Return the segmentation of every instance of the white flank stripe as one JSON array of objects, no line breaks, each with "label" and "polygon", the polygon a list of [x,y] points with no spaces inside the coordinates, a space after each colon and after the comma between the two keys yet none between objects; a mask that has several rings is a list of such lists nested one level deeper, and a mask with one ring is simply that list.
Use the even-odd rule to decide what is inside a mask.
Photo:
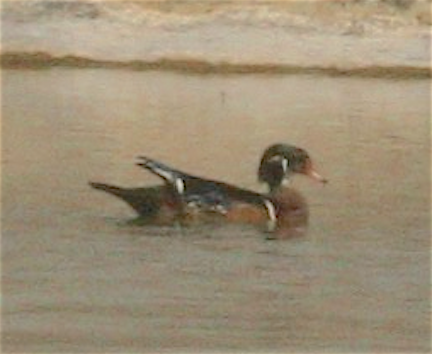
[{"label": "white flank stripe", "polygon": [[179,194],[183,194],[185,189],[184,181],[180,178],[177,178],[175,181],[175,185],[176,189]]},{"label": "white flank stripe", "polygon": [[269,218],[270,219],[267,224],[268,231],[273,231],[275,230],[277,221],[275,208],[272,202],[267,199],[265,199],[264,202],[264,204],[267,210]]}]

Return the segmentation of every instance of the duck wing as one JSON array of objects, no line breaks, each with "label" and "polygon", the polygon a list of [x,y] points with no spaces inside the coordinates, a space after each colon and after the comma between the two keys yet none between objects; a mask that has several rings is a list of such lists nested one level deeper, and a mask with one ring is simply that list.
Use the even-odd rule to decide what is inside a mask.
[{"label": "duck wing", "polygon": [[183,206],[186,210],[189,208],[197,208],[203,212],[215,212],[223,215],[227,214],[234,204],[239,202],[253,205],[260,208],[264,208],[268,214],[269,220],[268,229],[273,230],[276,224],[276,211],[273,202],[265,195],[222,182],[191,175],[144,156],[139,156],[140,161],[137,165],[144,168],[160,177],[177,192]]}]

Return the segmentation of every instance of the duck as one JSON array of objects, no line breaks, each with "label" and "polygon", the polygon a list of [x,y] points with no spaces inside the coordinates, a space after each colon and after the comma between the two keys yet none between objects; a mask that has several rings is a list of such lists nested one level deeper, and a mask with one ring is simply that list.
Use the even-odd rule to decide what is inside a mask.
[{"label": "duck", "polygon": [[309,177],[314,180],[323,184],[325,184],[329,181],[319,174],[314,167],[309,153],[304,149],[288,144],[274,144],[266,149],[263,154],[260,161],[258,171],[258,181],[267,185],[270,193],[273,193],[282,186],[289,186],[294,174],[301,174]]},{"label": "duck", "polygon": [[136,165],[161,178],[165,182],[161,185],[137,188],[127,188],[96,182],[90,182],[90,186],[98,190],[104,191],[121,199],[134,209],[140,222],[159,225],[171,225],[175,223],[186,225],[201,223],[238,223],[252,225],[280,238],[286,238],[296,234],[303,234],[307,227],[309,216],[308,205],[303,195],[290,186],[290,182],[294,174],[302,174],[324,184],[328,181],[316,171],[309,155],[304,149],[288,144],[273,144],[265,150],[260,160],[258,171],[258,181],[268,186],[268,192],[260,193],[220,181],[204,178],[187,173],[145,156],[139,156]]}]

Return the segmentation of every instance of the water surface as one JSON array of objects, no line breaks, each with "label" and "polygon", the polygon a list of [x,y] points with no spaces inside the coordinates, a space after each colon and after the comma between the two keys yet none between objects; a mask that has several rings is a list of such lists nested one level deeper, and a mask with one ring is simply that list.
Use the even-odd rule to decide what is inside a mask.
[{"label": "water surface", "polygon": [[[430,351],[430,203],[429,82],[425,80],[385,80],[276,75],[200,76],[153,72],[54,69],[42,71],[3,71],[2,289],[3,350],[13,352],[190,351],[218,350],[267,351],[424,351]],[[119,201],[90,189],[86,183],[91,180],[130,186],[152,185],[157,179],[133,165],[135,156],[143,153],[187,171],[261,191],[255,176],[261,151],[274,142],[292,143],[306,148],[330,183],[325,188],[300,177],[293,184],[306,195],[311,207],[311,224],[307,237],[285,241],[267,241],[258,229],[234,227],[189,229],[126,226],[125,221],[133,217],[133,212]]]}]

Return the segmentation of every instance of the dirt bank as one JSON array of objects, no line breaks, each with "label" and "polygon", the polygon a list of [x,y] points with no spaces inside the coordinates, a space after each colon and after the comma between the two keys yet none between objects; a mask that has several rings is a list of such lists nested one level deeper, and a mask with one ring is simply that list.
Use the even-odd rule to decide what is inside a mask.
[{"label": "dirt bank", "polygon": [[202,2],[192,1],[110,2],[81,1],[69,2],[49,2],[43,1],[9,2],[3,6],[2,23],[2,64],[6,67],[78,66],[176,70],[204,73],[233,73],[268,72],[285,73],[300,72],[336,75],[352,74],[373,77],[430,77],[430,26],[428,14],[430,1],[394,1],[375,2],[356,1],[351,3],[318,1],[314,2]]},{"label": "dirt bank", "polygon": [[190,59],[163,59],[152,61],[142,61],[138,60],[122,62],[120,61],[98,60],[73,56],[54,57],[46,53],[4,53],[1,57],[1,67],[8,69],[48,69],[57,67],[72,68],[94,68],[117,69],[125,69],[142,71],[155,70],[181,72],[204,75],[214,74],[225,75],[255,74],[278,75],[302,74],[313,75],[322,75],[336,77],[348,76],[353,77],[392,79],[427,79],[431,77],[431,69],[427,67],[419,67],[397,66],[390,67],[376,66],[348,68],[329,66],[309,66],[274,64],[248,64],[221,62],[215,63]]}]

